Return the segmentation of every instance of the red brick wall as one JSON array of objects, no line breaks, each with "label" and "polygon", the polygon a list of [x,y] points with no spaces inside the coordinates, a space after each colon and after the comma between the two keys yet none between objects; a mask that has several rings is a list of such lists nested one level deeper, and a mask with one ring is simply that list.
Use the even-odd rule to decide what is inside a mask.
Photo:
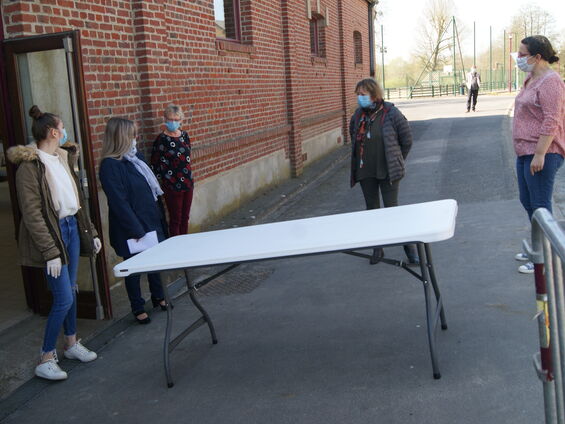
[{"label": "red brick wall", "polygon": [[[321,0],[320,14],[329,13],[329,25],[325,29],[325,58],[311,58],[309,24],[304,0],[241,0],[242,45],[216,40],[213,1],[139,0],[42,0],[2,2],[2,11],[8,38],[80,29],[90,129],[95,155],[99,156],[105,123],[110,116],[125,116],[137,122],[147,148],[159,131],[163,108],[171,102],[181,105],[185,113],[185,124],[194,145],[193,162],[195,177],[200,180],[282,149],[291,160],[292,173],[297,176],[302,170],[301,143],[312,136],[344,126],[355,103],[354,86],[356,81],[369,75],[367,4],[365,0]],[[363,65],[355,67],[353,37],[355,29],[363,35]],[[312,0],[312,9],[317,12],[317,1]]]}]

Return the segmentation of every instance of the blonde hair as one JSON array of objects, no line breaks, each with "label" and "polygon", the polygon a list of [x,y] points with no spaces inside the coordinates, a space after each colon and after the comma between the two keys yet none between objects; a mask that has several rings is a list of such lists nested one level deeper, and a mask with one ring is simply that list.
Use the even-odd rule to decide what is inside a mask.
[{"label": "blonde hair", "polygon": [[383,101],[383,93],[381,88],[377,82],[372,78],[367,78],[358,82],[355,89],[355,93],[357,94],[361,88],[370,94],[372,100],[379,101]]},{"label": "blonde hair", "polygon": [[174,104],[170,104],[165,108],[164,112],[164,116],[165,120],[169,115],[178,115],[182,120],[184,117],[184,115],[180,106]]},{"label": "blonde hair", "polygon": [[133,121],[123,118],[114,117],[108,120],[104,135],[102,154],[102,159],[109,158],[121,159],[132,147],[132,141],[136,136],[136,127]]}]

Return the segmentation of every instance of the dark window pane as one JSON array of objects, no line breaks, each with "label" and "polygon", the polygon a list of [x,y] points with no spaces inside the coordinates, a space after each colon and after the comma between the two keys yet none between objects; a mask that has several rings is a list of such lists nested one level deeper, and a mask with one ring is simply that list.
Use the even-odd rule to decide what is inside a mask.
[{"label": "dark window pane", "polygon": [[311,19],[310,22],[310,33],[311,49],[311,53],[315,55],[317,55],[319,51],[319,46],[318,27],[318,23],[316,19]]},{"label": "dark window pane", "polygon": [[362,40],[362,37],[360,32],[356,31],[354,33],[354,56],[355,64],[362,64],[363,62]]}]

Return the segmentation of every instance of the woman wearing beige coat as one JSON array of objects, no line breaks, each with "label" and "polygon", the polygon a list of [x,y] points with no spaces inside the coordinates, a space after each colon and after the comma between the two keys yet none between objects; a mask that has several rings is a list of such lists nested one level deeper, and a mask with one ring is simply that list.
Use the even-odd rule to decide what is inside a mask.
[{"label": "woman wearing beige coat", "polygon": [[46,326],[40,361],[35,370],[36,376],[51,380],[67,379],[67,374],[59,366],[55,347],[58,335],[63,326],[65,338],[65,358],[88,362],[96,359],[97,355],[82,345],[76,338],[76,283],[79,254],[90,255],[98,253],[101,248],[101,243],[93,226],[87,219],[82,209],[83,201],[77,186],[76,177],[69,163],[74,163],[78,151],[75,145],[69,147],[70,153],[62,148],[67,138],[62,120],[54,114],[42,113],[37,106],[32,106],[29,114],[33,119],[32,132],[36,142],[25,146],[14,146],[7,151],[8,159],[18,167],[16,174],[16,184],[18,203],[21,214],[18,243],[22,265],[44,269],[53,300]]}]

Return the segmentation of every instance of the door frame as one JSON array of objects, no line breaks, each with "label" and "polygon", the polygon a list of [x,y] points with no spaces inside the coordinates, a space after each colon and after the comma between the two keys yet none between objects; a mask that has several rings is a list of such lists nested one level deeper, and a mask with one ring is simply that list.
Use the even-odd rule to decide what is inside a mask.
[{"label": "door frame", "polygon": [[[5,149],[18,144],[24,144],[26,112],[23,107],[18,80],[18,66],[15,54],[49,50],[64,49],[64,40],[70,38],[73,44],[72,57],[79,122],[74,123],[75,129],[79,131],[83,144],[81,152],[84,162],[87,179],[90,204],[90,215],[102,241],[102,222],[100,213],[94,154],[92,148],[91,131],[87,112],[85,84],[83,74],[80,35],[80,30],[69,31],[35,36],[20,37],[3,41],[2,52],[5,65],[5,78],[10,102],[3,96],[3,110],[10,108],[10,116],[2,115],[3,120],[11,119],[11,125],[5,125],[6,129],[12,128],[6,134]],[[38,279],[46,281],[41,269],[21,266],[28,305],[34,313],[47,314],[50,308],[51,300],[46,284],[37,284]],[[104,250],[96,258],[96,266],[100,298],[105,318],[112,318],[112,312],[109,283]],[[96,318],[96,302],[94,291],[81,290],[77,296],[77,315],[82,318]],[[15,188],[15,166],[9,166],[7,170],[16,228],[19,228],[21,218],[17,204],[17,194]]]}]

